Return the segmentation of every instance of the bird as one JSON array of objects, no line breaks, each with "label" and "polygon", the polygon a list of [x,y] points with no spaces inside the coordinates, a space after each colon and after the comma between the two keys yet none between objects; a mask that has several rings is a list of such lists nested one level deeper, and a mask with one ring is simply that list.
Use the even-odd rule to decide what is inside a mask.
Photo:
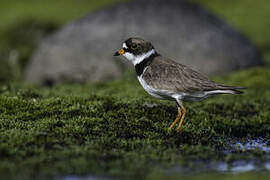
[{"label": "bird", "polygon": [[186,115],[186,109],[183,105],[183,102],[188,101],[201,101],[209,97],[220,94],[242,94],[241,89],[246,89],[243,87],[239,87],[224,85],[213,81],[197,71],[185,65],[176,62],[166,57],[164,57],[157,52],[151,42],[150,42],[138,37],[131,37],[122,43],[122,48],[115,52],[114,56],[123,56],[134,65],[138,80],[144,89],[151,95],[157,98],[167,100],[175,101],[178,109],[178,114],[175,120],[171,124],[168,129],[172,130],[180,120],[176,130],[180,132],[184,120]]}]

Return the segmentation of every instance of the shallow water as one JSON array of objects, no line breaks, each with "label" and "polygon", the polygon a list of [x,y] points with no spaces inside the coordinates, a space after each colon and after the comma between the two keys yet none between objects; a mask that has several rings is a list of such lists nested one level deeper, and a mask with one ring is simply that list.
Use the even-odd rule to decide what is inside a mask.
[{"label": "shallow water", "polygon": [[270,146],[268,145],[269,143],[265,141],[261,138],[254,140],[249,140],[245,143],[237,142],[234,144],[232,145],[242,150],[253,150],[258,149],[267,153],[269,153],[270,151]]},{"label": "shallow water", "polygon": [[[249,151],[258,150],[265,152],[267,154],[267,158],[263,162],[259,160],[254,159],[250,160],[239,160],[228,163],[224,161],[210,162],[212,161],[197,161],[192,163],[193,167],[192,168],[186,167],[181,167],[177,166],[170,169],[164,170],[164,173],[169,175],[172,174],[182,176],[190,176],[209,173],[210,172],[230,174],[235,174],[249,172],[270,172],[270,147],[269,143],[261,138],[257,139],[253,139],[249,140],[244,143],[239,141],[233,142],[229,139],[228,142],[231,148],[223,152],[225,154],[231,153],[237,150]],[[59,179],[68,180],[103,180],[112,179],[114,178],[97,177],[89,175],[84,177],[76,176],[67,176]]]},{"label": "shallow water", "polygon": [[233,173],[239,173],[253,171],[270,171],[270,146],[268,141],[266,141],[262,138],[257,138],[259,139],[251,139],[244,143],[240,142],[240,141],[232,143],[231,142],[231,146],[232,148],[228,151],[223,152],[226,153],[232,152],[236,150],[250,151],[254,150],[258,150],[262,151],[267,154],[266,158],[263,162],[255,159],[247,161],[248,160],[238,160],[231,163],[231,164],[221,161],[217,163],[216,164],[214,169],[218,172]]}]

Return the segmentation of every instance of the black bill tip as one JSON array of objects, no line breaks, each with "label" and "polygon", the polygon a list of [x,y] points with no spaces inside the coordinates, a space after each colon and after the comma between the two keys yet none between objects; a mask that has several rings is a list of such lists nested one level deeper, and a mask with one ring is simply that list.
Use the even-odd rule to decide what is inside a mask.
[{"label": "black bill tip", "polygon": [[119,56],[120,55],[118,51],[116,52],[115,52],[113,56]]}]

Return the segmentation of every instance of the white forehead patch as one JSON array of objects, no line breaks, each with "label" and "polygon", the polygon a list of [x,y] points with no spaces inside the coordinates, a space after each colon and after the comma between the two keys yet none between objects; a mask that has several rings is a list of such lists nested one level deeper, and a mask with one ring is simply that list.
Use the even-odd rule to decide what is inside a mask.
[{"label": "white forehead patch", "polygon": [[123,43],[123,48],[127,48],[126,49],[128,48],[126,44],[127,43]]}]

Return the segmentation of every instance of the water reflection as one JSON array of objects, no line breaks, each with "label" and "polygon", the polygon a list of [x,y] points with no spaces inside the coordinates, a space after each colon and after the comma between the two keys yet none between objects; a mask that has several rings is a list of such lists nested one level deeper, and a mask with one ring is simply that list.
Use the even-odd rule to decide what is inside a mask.
[{"label": "water reflection", "polygon": [[[228,140],[231,148],[222,152],[225,154],[231,153],[237,150],[249,151],[258,150],[262,151],[266,153],[266,158],[263,162],[259,160],[254,159],[250,160],[239,160],[228,163],[224,161],[196,161],[192,162],[192,167],[186,167],[188,166],[182,167],[178,166],[165,170],[164,173],[169,175],[174,174],[181,176],[186,175],[190,175],[201,174],[210,172],[225,173],[234,173],[232,174],[254,171],[270,171],[270,143],[261,138],[245,141],[244,143],[239,141],[234,141]],[[100,180],[113,179],[111,178],[98,177],[90,176],[83,177],[77,176],[67,176],[60,179],[67,180]]]}]

